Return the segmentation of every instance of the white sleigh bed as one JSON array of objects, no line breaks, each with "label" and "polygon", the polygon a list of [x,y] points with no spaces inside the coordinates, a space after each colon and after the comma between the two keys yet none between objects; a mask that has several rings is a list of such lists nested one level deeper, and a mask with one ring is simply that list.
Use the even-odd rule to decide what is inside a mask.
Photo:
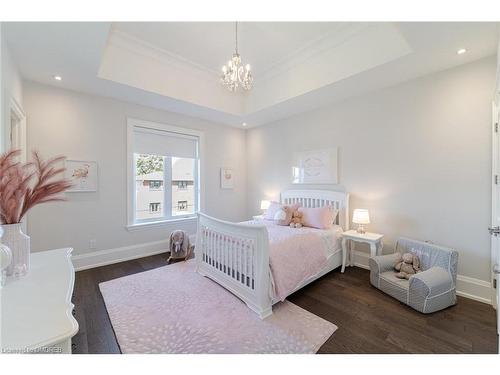
[{"label": "white sleigh bed", "polygon": [[[258,314],[262,319],[272,314],[272,305],[278,301],[271,292],[270,247],[267,228],[263,225],[250,225],[246,223],[232,223],[213,218],[204,214],[200,213],[195,247],[197,272],[202,275],[210,278],[234,294],[246,303],[248,307]],[[348,230],[349,194],[340,192],[321,190],[288,190],[281,193],[281,204],[288,204],[299,203],[304,207],[311,207],[332,206],[340,211],[334,222],[344,230]],[[328,257],[326,265],[315,274],[302,282],[292,291],[288,295],[342,265],[342,252],[338,251]]]}]

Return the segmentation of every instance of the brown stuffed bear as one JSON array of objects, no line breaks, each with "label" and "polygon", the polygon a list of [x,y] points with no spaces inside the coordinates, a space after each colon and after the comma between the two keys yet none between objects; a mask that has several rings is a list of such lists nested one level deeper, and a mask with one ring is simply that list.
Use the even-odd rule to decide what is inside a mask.
[{"label": "brown stuffed bear", "polygon": [[299,228],[303,226],[302,221],[302,219],[303,213],[297,210],[293,212],[292,219],[289,225],[290,227],[295,228]]},{"label": "brown stuffed bear", "polygon": [[421,271],[420,268],[420,263],[419,258],[415,255],[411,253],[406,253],[399,257],[399,258],[396,262],[394,267],[397,272],[396,277],[402,279],[409,279],[413,275]]}]

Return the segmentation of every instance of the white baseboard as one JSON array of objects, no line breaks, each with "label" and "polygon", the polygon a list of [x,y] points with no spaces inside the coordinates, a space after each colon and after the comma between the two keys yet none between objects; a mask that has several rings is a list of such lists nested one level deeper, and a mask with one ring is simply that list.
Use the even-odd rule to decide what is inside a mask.
[{"label": "white baseboard", "polygon": [[126,261],[163,253],[168,251],[169,243],[170,242],[167,240],[153,242],[117,248],[104,250],[73,256],[72,260],[76,271],[80,271],[88,269]]},{"label": "white baseboard", "polygon": [[[491,286],[490,282],[457,274],[457,295],[492,305],[491,296]],[[369,254],[364,252],[354,251],[354,265],[360,268],[369,269],[368,258],[369,260]]]},{"label": "white baseboard", "polygon": [[[107,265],[140,258],[167,252],[169,251],[169,240],[163,240],[146,243],[110,249],[72,256],[72,260],[76,271],[80,271],[88,269]],[[189,235],[190,241],[194,245],[196,236],[194,235]]]},{"label": "white baseboard", "polygon": [[488,304],[492,304],[491,297],[491,284],[490,282],[462,275],[457,275],[457,295],[479,301]]}]

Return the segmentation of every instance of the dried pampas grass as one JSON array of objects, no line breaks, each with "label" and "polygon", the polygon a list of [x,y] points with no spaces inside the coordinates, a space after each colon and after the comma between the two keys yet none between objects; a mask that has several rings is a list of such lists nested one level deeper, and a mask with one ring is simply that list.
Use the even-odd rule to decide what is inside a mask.
[{"label": "dried pampas grass", "polygon": [[17,161],[20,151],[18,150],[12,150],[0,156],[0,224],[10,224],[19,223],[28,211],[35,206],[42,203],[65,200],[62,194],[72,185],[69,180],[59,177],[66,169],[56,166],[66,158],[62,157],[57,157],[44,161],[37,152],[33,152],[33,161],[23,164]]}]

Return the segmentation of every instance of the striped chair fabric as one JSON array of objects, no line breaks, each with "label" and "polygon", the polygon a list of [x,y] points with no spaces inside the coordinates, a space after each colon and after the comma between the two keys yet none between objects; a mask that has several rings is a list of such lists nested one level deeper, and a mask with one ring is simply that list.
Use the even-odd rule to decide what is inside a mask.
[{"label": "striped chair fabric", "polygon": [[[377,256],[370,258],[370,282],[374,286],[402,302],[423,313],[431,313],[443,309],[456,303],[456,282],[458,259],[458,252],[452,249],[424,242],[401,237],[397,242],[395,254]],[[397,278],[393,267],[399,255],[408,252],[417,255],[420,260],[422,272],[412,276],[409,280]]]}]

